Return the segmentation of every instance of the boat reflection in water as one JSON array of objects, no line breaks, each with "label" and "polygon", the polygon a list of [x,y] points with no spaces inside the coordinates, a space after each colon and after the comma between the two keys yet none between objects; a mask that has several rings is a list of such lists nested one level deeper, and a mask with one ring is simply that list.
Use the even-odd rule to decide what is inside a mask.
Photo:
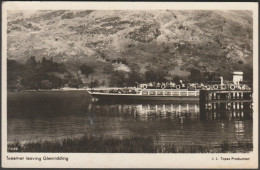
[{"label": "boat reflection in water", "polygon": [[89,109],[96,112],[96,116],[106,115],[109,116],[116,116],[120,118],[121,124],[119,125],[120,129],[116,128],[114,132],[109,133],[109,135],[120,136],[134,135],[153,136],[157,138],[157,143],[173,143],[177,145],[194,144],[218,145],[226,140],[235,142],[236,140],[252,141],[252,111],[248,110],[238,110],[234,111],[230,110],[214,110],[202,113],[199,108],[199,104],[195,103],[175,103],[177,104],[169,103],[146,103],[123,103],[119,104],[107,103],[96,103],[89,105]]},{"label": "boat reflection in water", "polygon": [[93,103],[89,105],[89,109],[93,111],[102,109],[107,109],[102,111],[114,114],[114,113],[123,114],[128,114],[132,115],[136,117],[145,118],[151,117],[156,115],[162,117],[182,117],[186,119],[214,120],[224,119],[235,120],[248,120],[252,119],[252,110],[212,110],[201,113],[200,111],[199,104],[195,103],[164,103],[153,102],[145,103],[147,102],[137,103],[130,102],[126,103],[102,103],[96,102],[98,103]]}]

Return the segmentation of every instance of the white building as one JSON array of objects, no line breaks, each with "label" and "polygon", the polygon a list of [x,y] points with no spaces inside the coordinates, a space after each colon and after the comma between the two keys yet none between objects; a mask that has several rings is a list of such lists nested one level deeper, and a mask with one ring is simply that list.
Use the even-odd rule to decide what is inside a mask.
[{"label": "white building", "polygon": [[235,84],[239,84],[240,81],[243,81],[243,72],[240,72],[236,71],[234,72],[233,73],[233,83]]}]

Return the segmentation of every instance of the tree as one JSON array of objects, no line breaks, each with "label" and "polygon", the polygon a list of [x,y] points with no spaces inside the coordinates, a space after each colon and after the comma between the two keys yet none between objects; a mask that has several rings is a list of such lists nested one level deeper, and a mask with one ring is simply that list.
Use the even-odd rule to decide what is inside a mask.
[{"label": "tree", "polygon": [[35,56],[31,56],[30,58],[26,60],[26,66],[29,67],[33,68],[36,67],[37,63],[36,58],[35,60]]},{"label": "tree", "polygon": [[109,81],[109,86],[114,87],[124,87],[126,84],[125,76],[123,72],[119,71],[113,71],[111,74],[110,83]]},{"label": "tree", "polygon": [[68,83],[68,86],[74,88],[78,88],[83,85],[83,83],[81,79],[79,78],[71,78]]},{"label": "tree", "polygon": [[57,73],[62,73],[66,70],[63,64],[59,63],[53,62],[52,57],[51,59],[47,59],[43,57],[41,62],[37,62],[34,56],[33,56],[26,60],[25,64],[22,64],[15,61],[9,61],[8,59],[8,85],[10,88],[23,89],[44,89],[59,88],[65,85],[65,80],[57,75]]},{"label": "tree", "polygon": [[104,79],[101,84],[103,86],[105,86],[106,83]]},{"label": "tree", "polygon": [[25,87],[27,89],[38,89],[40,88],[41,78],[40,74],[36,72],[28,74],[24,74],[24,75],[21,80],[21,85]]},{"label": "tree", "polygon": [[172,82],[179,83],[181,79],[179,76],[175,76],[172,80],[174,81]]},{"label": "tree", "polygon": [[40,83],[41,89],[52,89],[53,87],[52,81],[51,83],[49,80],[45,80],[41,81],[41,85]]},{"label": "tree", "polygon": [[66,71],[65,67],[63,63],[58,63],[54,62],[52,58],[48,59],[47,59],[44,57],[43,57],[41,62],[39,63],[40,65],[40,71],[45,72],[55,72],[64,73]]},{"label": "tree", "polygon": [[103,73],[108,73],[112,72],[114,68],[113,67],[112,65],[108,65],[108,64],[104,66],[103,69]]},{"label": "tree", "polygon": [[7,59],[7,88],[11,90],[17,89],[22,91],[23,87],[20,83],[20,80],[23,75],[24,69],[25,69],[24,65],[14,60]]},{"label": "tree", "polygon": [[190,70],[190,72],[189,81],[193,83],[198,82],[202,82],[203,80],[202,74],[201,74],[200,70],[194,69],[194,68]]},{"label": "tree", "polygon": [[145,74],[145,78],[146,82],[150,82],[157,81],[155,77],[154,76],[154,72],[152,71],[146,71]]},{"label": "tree", "polygon": [[64,79],[61,78],[54,74],[47,74],[46,77],[46,79],[50,81],[53,85],[53,88],[57,89],[63,87],[65,83],[64,84]]},{"label": "tree", "polygon": [[223,76],[226,80],[226,77],[227,79],[226,74],[223,74],[220,72],[221,73],[217,72],[219,73],[213,72],[206,72],[203,74],[204,80],[203,78],[204,82],[208,83],[206,82],[216,81],[220,81],[220,76]]},{"label": "tree", "polygon": [[166,73],[158,69],[159,70],[151,71],[153,70],[147,71],[145,73],[145,78],[146,82],[154,82],[152,81],[159,82],[164,82],[167,80],[165,79]]},{"label": "tree", "polygon": [[85,64],[83,65],[82,66],[81,64],[80,69],[83,75],[84,74],[87,78],[88,76],[88,75],[94,72],[94,69],[92,67],[88,66]]},{"label": "tree", "polygon": [[94,83],[93,81],[91,86],[94,87],[99,87],[100,86],[100,82],[98,80],[94,80]]},{"label": "tree", "polygon": [[138,72],[134,71],[133,71],[129,74],[129,78],[127,80],[127,85],[130,86],[134,86],[137,84],[135,83],[140,83],[144,81],[142,77]]}]

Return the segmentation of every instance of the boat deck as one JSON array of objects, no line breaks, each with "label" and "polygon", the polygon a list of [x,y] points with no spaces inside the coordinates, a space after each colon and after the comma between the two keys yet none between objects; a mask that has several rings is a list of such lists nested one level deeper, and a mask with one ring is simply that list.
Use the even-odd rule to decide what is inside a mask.
[{"label": "boat deck", "polygon": [[150,100],[167,101],[165,100],[174,101],[199,101],[199,90],[190,90],[184,89],[180,90],[166,89],[140,89],[142,90],[138,90],[135,94],[133,93],[115,93],[107,92],[89,91],[92,97],[101,100],[146,100]]}]

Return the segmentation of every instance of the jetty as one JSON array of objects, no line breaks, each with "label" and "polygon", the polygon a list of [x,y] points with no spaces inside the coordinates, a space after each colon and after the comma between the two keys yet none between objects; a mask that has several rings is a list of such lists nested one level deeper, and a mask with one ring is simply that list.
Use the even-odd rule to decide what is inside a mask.
[{"label": "jetty", "polygon": [[233,110],[231,111],[237,110],[235,111],[244,110],[252,110],[253,102],[253,91],[250,87],[245,84],[242,84],[243,78],[243,72],[234,72],[233,79],[233,83],[231,84],[224,84],[223,81],[223,77],[220,85],[214,85],[207,89],[204,89],[200,90],[200,100],[199,98],[200,104],[200,109],[201,111],[220,110]]}]

